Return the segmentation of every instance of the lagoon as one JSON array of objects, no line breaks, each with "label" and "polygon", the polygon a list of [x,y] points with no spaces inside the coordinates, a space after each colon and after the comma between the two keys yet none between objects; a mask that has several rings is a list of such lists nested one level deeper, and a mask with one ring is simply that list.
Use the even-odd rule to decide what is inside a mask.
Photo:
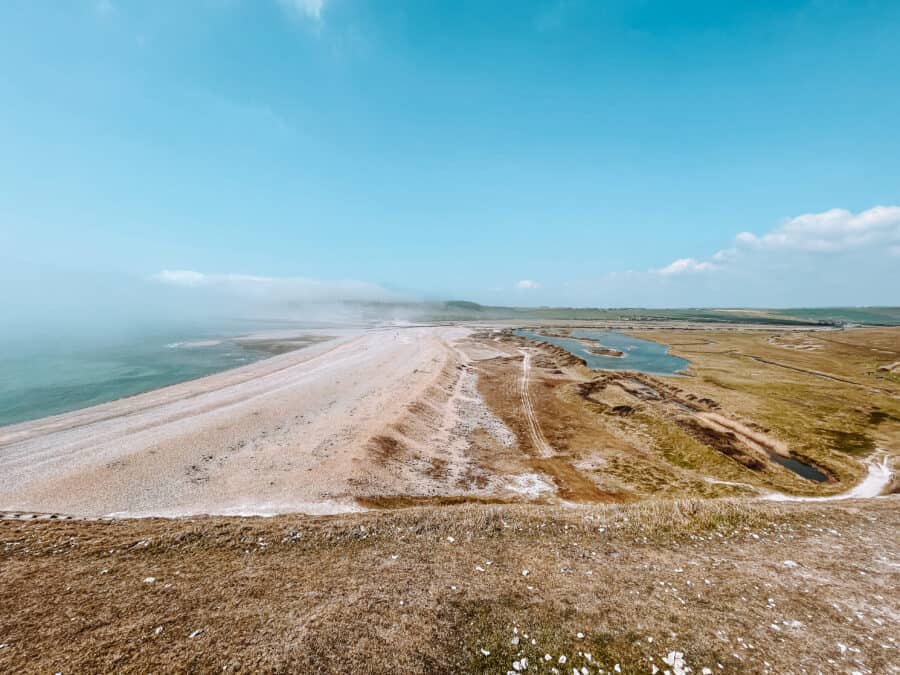
[{"label": "lagoon", "polygon": [[[691,363],[687,360],[670,354],[668,345],[634,337],[613,331],[586,329],[576,329],[568,338],[545,335],[527,330],[517,330],[514,334],[531,339],[555,345],[584,360],[592,370],[633,371],[654,375],[677,376],[687,369]],[[591,349],[595,349],[603,347],[621,352],[623,356],[610,356],[592,353]]]}]

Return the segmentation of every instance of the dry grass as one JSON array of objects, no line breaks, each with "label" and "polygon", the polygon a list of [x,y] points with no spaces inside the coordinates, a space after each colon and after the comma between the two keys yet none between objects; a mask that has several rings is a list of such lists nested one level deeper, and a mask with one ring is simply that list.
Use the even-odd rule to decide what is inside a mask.
[{"label": "dry grass", "polygon": [[[647,497],[712,497],[747,494],[747,489],[731,482],[800,495],[830,495],[846,491],[864,477],[865,469],[860,460],[879,448],[895,453],[900,446],[900,387],[876,367],[900,353],[900,328],[821,332],[644,330],[638,336],[673,345],[673,352],[692,360],[689,377],[663,378],[623,373],[595,373],[554,349],[506,334],[511,353],[524,347],[541,350],[544,355],[533,359],[530,392],[541,429],[555,452],[554,466],[567,466],[566,472],[543,471],[568,498],[577,501],[607,501],[611,496],[623,500]],[[538,454],[531,446],[515,388],[522,369],[519,358],[495,359],[480,366],[480,389],[489,406],[517,434],[523,454]],[[804,478],[769,458],[772,451],[809,465],[825,478],[824,483]],[[533,469],[535,462],[520,457],[511,459]]]},{"label": "dry grass", "polygon": [[509,505],[420,508],[327,518],[226,519],[0,523],[0,672],[231,671],[396,673],[507,672],[524,655],[532,672],[547,672],[565,654],[569,666],[647,672],[673,649],[684,652],[695,673],[708,666],[716,672],[897,672],[898,584],[899,501],[890,500],[820,505],[782,505],[728,500],[648,501],[631,505],[574,507]]},{"label": "dry grass", "polygon": [[[693,377],[685,379],[684,388],[696,394],[715,397],[731,411],[758,423],[789,444],[797,454],[810,458],[826,472],[839,478],[830,488],[837,491],[861,477],[857,459],[880,447],[890,450],[900,448],[900,379],[877,369],[880,365],[895,360],[900,351],[900,328],[869,328],[834,332],[813,332],[797,334],[725,332],[703,333],[710,341],[703,344],[677,344],[685,341],[683,333],[676,331],[654,331],[641,336],[675,344],[673,352],[691,360]],[[788,339],[816,346],[814,351],[788,349],[777,345]]]}]

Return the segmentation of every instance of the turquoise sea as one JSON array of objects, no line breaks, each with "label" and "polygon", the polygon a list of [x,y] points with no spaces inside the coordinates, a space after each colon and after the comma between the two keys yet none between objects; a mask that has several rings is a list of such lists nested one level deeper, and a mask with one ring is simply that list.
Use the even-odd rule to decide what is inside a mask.
[{"label": "turquoise sea", "polygon": [[54,346],[4,348],[0,353],[0,426],[57,414],[109,401],[211,374],[256,361],[270,355],[267,351],[241,345],[229,339],[214,339],[209,336],[188,336],[175,334],[125,340],[116,343],[92,347],[66,348]]}]

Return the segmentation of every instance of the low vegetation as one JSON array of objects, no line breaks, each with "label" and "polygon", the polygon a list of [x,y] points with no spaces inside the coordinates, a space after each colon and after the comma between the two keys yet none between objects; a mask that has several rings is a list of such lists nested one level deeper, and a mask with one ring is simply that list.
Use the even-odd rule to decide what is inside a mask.
[{"label": "low vegetation", "polygon": [[588,506],[469,505],[414,508],[336,517],[215,518],[129,521],[0,521],[0,669],[4,672],[105,672],[192,671],[508,673],[527,672],[629,673],[676,672],[675,661],[694,672],[834,672],[889,673],[898,661],[898,553],[896,532],[900,526],[897,498],[835,504],[777,504],[735,500],[655,500],[626,505]]}]

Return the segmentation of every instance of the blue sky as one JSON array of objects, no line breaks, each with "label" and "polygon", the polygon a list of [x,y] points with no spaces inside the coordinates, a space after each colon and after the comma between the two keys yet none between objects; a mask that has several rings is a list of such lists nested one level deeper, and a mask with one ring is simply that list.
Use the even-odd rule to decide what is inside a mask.
[{"label": "blue sky", "polygon": [[468,299],[487,303],[601,306],[779,306],[899,303],[900,260],[900,2],[671,2],[343,0],[216,0],[137,2],[122,0],[8,0],[0,5],[0,276],[8,309],[122,300],[116,289],[139,288],[191,295],[200,289],[244,297]]}]

